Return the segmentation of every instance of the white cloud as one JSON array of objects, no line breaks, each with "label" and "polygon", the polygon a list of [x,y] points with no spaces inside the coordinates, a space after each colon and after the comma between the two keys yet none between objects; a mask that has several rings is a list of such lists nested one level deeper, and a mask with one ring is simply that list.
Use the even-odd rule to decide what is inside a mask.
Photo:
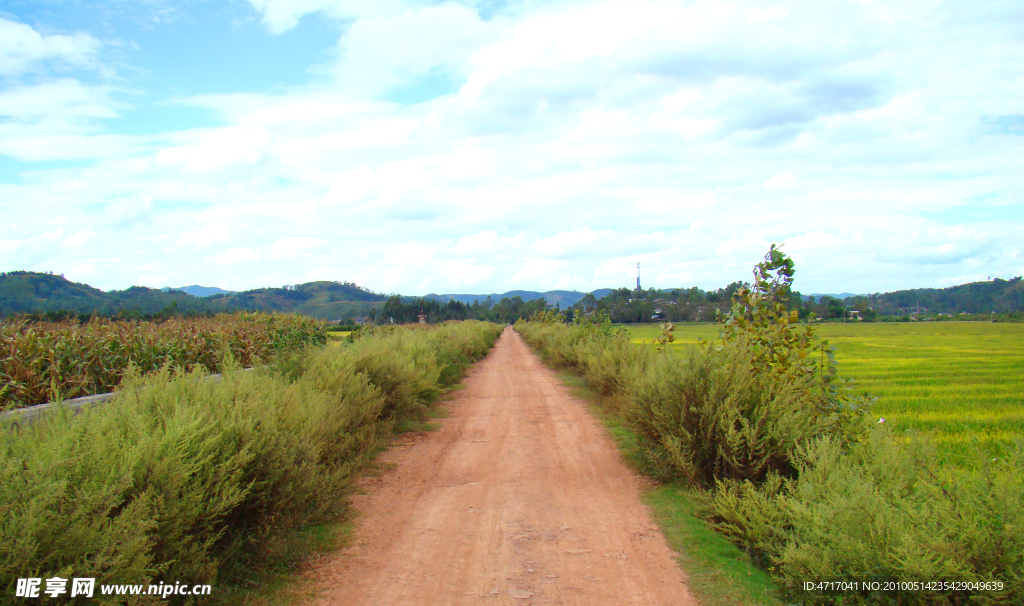
[{"label": "white cloud", "polygon": [[71,66],[89,66],[94,63],[96,54],[101,45],[98,40],[84,33],[44,35],[27,25],[0,17],[0,76],[15,76],[37,68],[40,63],[53,60]]},{"label": "white cloud", "polygon": [[790,238],[785,241],[785,251],[792,255],[798,254],[809,251],[813,251],[832,247],[840,243],[840,240],[831,234],[819,231],[804,234]]},{"label": "white cloud", "polygon": [[536,251],[549,258],[557,258],[583,252],[592,252],[598,249],[602,249],[612,242],[614,235],[610,230],[596,231],[589,228],[583,228],[574,231],[557,233],[556,235],[536,240],[532,245]]},{"label": "white cloud", "polygon": [[30,242],[24,239],[21,240],[9,239],[0,240],[0,251],[5,257],[8,256],[13,257],[20,249],[28,245]]},{"label": "white cloud", "polygon": [[[0,155],[27,161],[39,161],[110,157],[124,153],[138,144],[131,139],[102,133],[103,121],[119,117],[130,106],[114,97],[127,92],[111,82],[116,81],[115,70],[98,62],[97,54],[103,43],[85,33],[44,35],[26,24],[0,18],[0,77],[6,77],[0,83]],[[87,83],[70,75],[83,70],[90,79],[99,74],[107,82]]]},{"label": "white cloud", "polygon": [[87,244],[93,241],[96,235],[95,233],[83,230],[78,230],[73,234],[64,239],[61,243],[62,246],[67,247],[72,247],[76,248]]},{"label": "white cloud", "polygon": [[139,139],[134,137],[104,134],[101,129],[101,120],[118,117],[127,105],[114,99],[115,88],[107,85],[87,85],[70,78],[62,78],[31,85],[17,84],[0,89],[0,154],[27,161],[39,161],[90,158],[108,158],[122,156],[139,149]]},{"label": "white cloud", "polygon": [[492,265],[478,265],[462,259],[442,261],[436,268],[437,276],[430,276],[430,282],[437,283],[440,276],[444,277],[443,285],[449,287],[471,288],[489,278],[494,274],[496,267]]},{"label": "white cloud", "polygon": [[194,171],[206,171],[237,163],[252,164],[259,161],[270,138],[267,132],[261,129],[250,129],[238,127],[229,127],[214,130],[206,134],[194,145],[188,145],[166,148],[160,151],[157,156],[157,162],[168,166],[183,165]]},{"label": "white cloud", "polygon": [[221,242],[230,241],[231,237],[231,226],[228,222],[222,221],[215,221],[197,229],[188,231],[182,234],[177,240],[177,245],[182,247],[197,248],[204,248]]},{"label": "white cloud", "polygon": [[66,120],[96,118],[110,118],[118,116],[117,109],[124,106],[113,101],[110,97],[111,89],[107,87],[87,86],[76,80],[65,78],[31,86],[15,86],[0,91],[0,115],[22,122],[45,120],[52,120],[57,117]]},{"label": "white cloud", "polygon": [[569,264],[565,261],[561,261],[537,257],[527,257],[519,260],[519,268],[509,279],[510,283],[519,285],[528,284],[532,287],[548,288],[556,285],[558,278],[557,273]]},{"label": "white cloud", "polygon": [[464,236],[458,240],[457,245],[452,249],[452,253],[457,255],[470,256],[493,251],[499,244],[500,240],[498,234],[492,231],[484,231],[472,235]]},{"label": "white cloud", "polygon": [[309,237],[280,238],[272,244],[267,253],[265,258],[269,260],[284,259],[293,259],[311,256],[313,250],[323,244],[323,241],[317,238]]},{"label": "white cloud", "polygon": [[747,245],[747,243],[744,239],[732,238],[722,243],[715,247],[715,253],[720,256],[726,255]]},{"label": "white cloud", "polygon": [[327,195],[327,201],[345,204],[356,202],[364,198],[377,184],[373,168],[365,164],[361,164],[357,169],[339,174],[332,179]]},{"label": "white cloud", "polygon": [[472,56],[492,41],[498,30],[494,24],[482,21],[472,9],[453,3],[412,10],[394,15],[370,17],[356,21],[339,43],[338,53],[340,59],[335,69],[335,77],[370,94],[379,94],[435,69],[441,69],[441,75],[458,79],[466,76]]},{"label": "white cloud", "polygon": [[754,22],[763,22],[778,18],[784,18],[789,16],[790,9],[776,6],[769,9],[761,7],[756,7],[745,12],[748,20]]},{"label": "white cloud", "polygon": [[260,252],[249,247],[232,248],[211,258],[220,265],[240,263],[243,262],[260,260],[262,256]]},{"label": "white cloud", "polygon": [[617,286],[626,286],[632,288],[635,282],[637,268],[635,259],[619,258],[614,258],[606,261],[598,268],[594,272],[594,277],[598,280],[602,281],[607,284],[613,284]]},{"label": "white cloud", "polygon": [[[89,279],[97,276],[98,274],[99,265],[95,263],[84,263],[75,265],[69,268],[68,279],[77,280]],[[145,283],[146,279],[142,278],[141,282]]]},{"label": "white cloud", "polygon": [[51,242],[62,239],[64,232],[63,228],[58,228],[54,231],[49,231],[42,234],[40,238],[41,242]]},{"label": "white cloud", "polygon": [[775,175],[766,180],[763,185],[768,189],[784,189],[792,187],[797,183],[797,179],[792,172],[787,171],[783,173]]}]

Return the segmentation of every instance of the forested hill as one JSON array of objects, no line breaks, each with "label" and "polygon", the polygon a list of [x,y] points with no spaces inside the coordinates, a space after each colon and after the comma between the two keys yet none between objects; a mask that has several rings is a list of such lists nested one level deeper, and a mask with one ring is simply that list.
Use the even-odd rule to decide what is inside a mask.
[{"label": "forested hill", "polygon": [[[1024,283],[1019,276],[1010,280],[996,279],[989,281],[971,283],[940,289],[920,289],[904,290],[881,294],[866,295],[867,303],[878,315],[901,315],[914,311],[920,306],[922,312],[934,313],[985,313],[994,311],[999,313],[1024,311]],[[856,297],[845,300],[849,304]]]},{"label": "forested hill", "polygon": [[364,315],[382,306],[387,296],[363,289],[354,284],[323,281],[278,288],[269,288],[205,297],[196,297],[179,290],[162,290],[136,286],[120,291],[105,292],[87,285],[68,281],[63,276],[36,272],[17,271],[0,274],[0,316],[22,313],[45,313],[68,312],[87,315],[95,312],[106,315],[146,316],[177,313],[199,314],[246,310],[293,312],[323,319],[344,319]]},{"label": "forested hill", "polygon": [[349,319],[359,316],[365,316],[372,310],[379,309],[387,299],[385,295],[366,290],[354,284],[325,281],[319,281],[280,288],[270,288],[258,289],[227,295],[213,295],[207,299],[213,304],[249,310],[278,311],[298,313],[321,319]]}]

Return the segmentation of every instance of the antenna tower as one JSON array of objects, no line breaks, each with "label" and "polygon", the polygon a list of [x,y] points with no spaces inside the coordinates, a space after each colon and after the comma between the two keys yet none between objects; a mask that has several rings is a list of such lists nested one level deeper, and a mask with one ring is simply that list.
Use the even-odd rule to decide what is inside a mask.
[{"label": "antenna tower", "polygon": [[637,278],[636,289],[637,291],[641,290],[640,279],[640,264],[638,261],[637,266]]}]

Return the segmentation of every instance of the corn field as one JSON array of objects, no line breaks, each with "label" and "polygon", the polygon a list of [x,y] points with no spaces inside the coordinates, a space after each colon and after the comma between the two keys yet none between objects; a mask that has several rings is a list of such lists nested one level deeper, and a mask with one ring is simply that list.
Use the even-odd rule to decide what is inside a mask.
[{"label": "corn field", "polygon": [[326,341],[325,327],[321,322],[296,315],[242,313],[194,318],[175,318],[160,323],[128,321],[93,320],[83,325],[75,323],[35,323],[17,319],[0,321],[0,410],[10,410],[64,398],[71,398],[113,391],[132,364],[145,374],[169,365],[191,370],[204,368],[212,372],[220,371],[229,355],[236,363],[248,367],[283,350],[294,350],[310,344],[323,345]]}]

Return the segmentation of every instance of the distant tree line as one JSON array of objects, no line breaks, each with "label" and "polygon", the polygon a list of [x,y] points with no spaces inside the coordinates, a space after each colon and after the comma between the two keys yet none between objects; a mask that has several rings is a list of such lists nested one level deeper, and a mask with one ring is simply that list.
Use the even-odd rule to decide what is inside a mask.
[{"label": "distant tree line", "polygon": [[503,298],[496,303],[489,297],[482,302],[478,300],[468,304],[452,299],[445,303],[433,299],[417,298],[404,299],[397,295],[392,295],[381,309],[370,312],[370,320],[377,324],[396,323],[396,324],[417,322],[421,314],[425,316],[425,322],[434,323],[450,320],[462,320],[471,319],[501,323],[513,323],[520,319],[527,319],[539,311],[549,308],[544,299],[526,301],[518,296]]},{"label": "distant tree line", "polygon": [[620,288],[599,299],[592,294],[587,295],[572,307],[588,315],[598,311],[607,313],[614,323],[639,323],[663,321],[678,322],[712,322],[729,309],[734,294],[741,288],[750,285],[744,282],[735,282],[725,287],[710,291],[705,291],[697,287],[686,289],[659,289],[651,288],[644,290]]},{"label": "distant tree line", "polygon": [[[797,311],[801,320],[813,315],[824,320],[860,319],[867,321],[916,315],[956,314],[987,314],[994,311],[1003,318],[1012,320],[1024,312],[1024,284],[1019,276],[1009,280],[998,279],[961,285],[943,289],[915,289],[882,294],[858,295],[841,299],[827,295],[805,297],[794,290],[788,302],[789,309]],[[741,287],[750,287],[746,282],[735,282],[723,288],[705,291],[696,287],[685,289],[663,289],[631,290],[623,287],[598,300],[590,293],[572,307],[588,314],[598,311],[607,312],[614,323],[659,322],[712,322],[728,311],[733,296]]]}]

